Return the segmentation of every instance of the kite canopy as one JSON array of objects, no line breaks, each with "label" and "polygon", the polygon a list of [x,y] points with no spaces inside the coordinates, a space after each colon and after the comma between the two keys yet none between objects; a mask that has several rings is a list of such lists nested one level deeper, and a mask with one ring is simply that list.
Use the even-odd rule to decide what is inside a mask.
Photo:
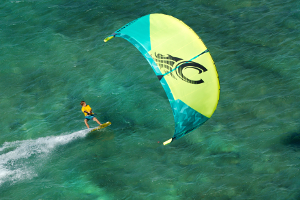
[{"label": "kite canopy", "polygon": [[127,40],[135,46],[145,57],[151,66],[163,87],[166,93],[172,108],[175,122],[175,132],[173,137],[163,144],[167,144],[183,136],[201,125],[211,117],[217,106],[219,98],[220,89],[217,71],[213,60],[208,50],[202,41],[198,36],[191,28],[181,21],[171,16],[160,14],[150,14],[132,21],[115,32],[104,40],[106,42],[115,37],[121,37]]}]

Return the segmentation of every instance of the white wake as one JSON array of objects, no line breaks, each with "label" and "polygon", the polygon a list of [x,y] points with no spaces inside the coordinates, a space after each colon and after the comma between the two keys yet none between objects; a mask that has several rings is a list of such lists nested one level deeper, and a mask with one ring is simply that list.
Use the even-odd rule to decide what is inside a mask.
[{"label": "white wake", "polygon": [[0,185],[8,181],[13,183],[20,180],[29,179],[37,176],[31,163],[30,162],[30,158],[34,156],[43,156],[52,152],[55,147],[66,144],[76,139],[85,137],[90,130],[84,130],[65,135],[57,136],[52,136],[44,137],[33,140],[27,140],[11,142],[5,142],[0,148]]}]

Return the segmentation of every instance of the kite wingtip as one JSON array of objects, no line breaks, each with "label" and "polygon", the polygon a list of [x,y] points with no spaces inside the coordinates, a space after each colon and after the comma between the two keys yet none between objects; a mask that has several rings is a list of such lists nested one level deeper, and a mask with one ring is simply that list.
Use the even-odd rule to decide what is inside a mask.
[{"label": "kite wingtip", "polygon": [[110,40],[116,36],[112,35],[104,39],[104,42],[106,42]]},{"label": "kite wingtip", "polygon": [[163,143],[163,145],[166,145],[172,142],[173,140],[173,138],[172,138],[168,140]]}]

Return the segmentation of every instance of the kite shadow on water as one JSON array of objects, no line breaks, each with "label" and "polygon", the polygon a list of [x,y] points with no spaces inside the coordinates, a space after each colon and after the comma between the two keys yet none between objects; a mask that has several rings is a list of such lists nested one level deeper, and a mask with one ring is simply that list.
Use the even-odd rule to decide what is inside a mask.
[{"label": "kite shadow on water", "polygon": [[300,130],[298,130],[296,131],[283,134],[283,136],[281,136],[281,143],[284,145],[299,149],[300,149]]}]

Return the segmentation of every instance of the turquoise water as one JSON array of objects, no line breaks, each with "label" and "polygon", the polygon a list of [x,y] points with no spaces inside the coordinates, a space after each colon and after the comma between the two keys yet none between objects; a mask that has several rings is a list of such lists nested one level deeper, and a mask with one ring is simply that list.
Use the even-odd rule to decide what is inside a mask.
[{"label": "turquoise water", "polygon": [[[251,0],[237,1],[220,0],[216,1],[133,1],[103,1],[81,0],[75,1],[59,0],[9,0],[0,4],[0,107],[2,114],[0,122],[0,199],[150,199],[176,200],[187,199],[300,199],[300,108],[299,104],[300,60],[300,1],[255,1]],[[221,87],[220,102],[212,118],[202,126],[179,140],[167,146],[161,144],[173,135],[174,125],[172,112],[164,91],[144,57],[128,42],[119,38],[103,43],[104,38],[130,21],[151,13],[162,13],[174,16],[189,25],[202,39],[209,49],[218,69]],[[98,115],[100,122],[111,121],[111,126],[98,132],[87,134],[79,104],[84,99]],[[97,123],[90,122],[93,128]]]}]

